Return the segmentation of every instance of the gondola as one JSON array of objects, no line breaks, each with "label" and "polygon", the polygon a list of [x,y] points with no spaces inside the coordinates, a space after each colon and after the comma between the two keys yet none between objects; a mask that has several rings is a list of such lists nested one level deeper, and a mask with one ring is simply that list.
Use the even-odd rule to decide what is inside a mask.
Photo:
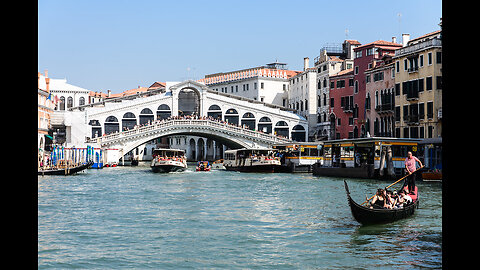
[{"label": "gondola", "polygon": [[411,204],[399,209],[394,209],[372,208],[366,207],[357,203],[351,198],[348,186],[345,180],[344,181],[345,189],[347,194],[348,202],[353,216],[357,221],[363,225],[378,224],[389,223],[397,220],[406,218],[414,214],[419,205],[418,192],[418,188],[416,191],[417,196]]},{"label": "gondola", "polygon": [[81,171],[87,169],[91,166],[92,166],[94,162],[92,161],[81,165],[74,167],[58,169],[38,170],[38,175],[71,175]]}]

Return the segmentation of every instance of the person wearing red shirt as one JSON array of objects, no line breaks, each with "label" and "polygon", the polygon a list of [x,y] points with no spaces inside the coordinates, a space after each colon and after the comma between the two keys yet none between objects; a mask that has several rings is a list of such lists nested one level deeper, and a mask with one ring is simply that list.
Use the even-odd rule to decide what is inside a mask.
[{"label": "person wearing red shirt", "polygon": [[407,154],[407,158],[405,160],[405,165],[406,171],[408,175],[401,189],[401,190],[405,188],[404,187],[408,185],[408,188],[409,194],[415,195],[415,174],[412,173],[417,170],[416,166],[416,162],[418,162],[420,166],[421,169],[423,166],[422,162],[416,157],[411,154],[413,153],[409,151]]}]

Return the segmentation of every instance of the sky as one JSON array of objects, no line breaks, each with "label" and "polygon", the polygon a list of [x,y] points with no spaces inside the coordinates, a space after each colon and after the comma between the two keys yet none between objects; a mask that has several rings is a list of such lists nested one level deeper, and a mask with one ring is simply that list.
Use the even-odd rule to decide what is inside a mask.
[{"label": "sky", "polygon": [[401,33],[409,33],[412,39],[440,29],[439,25],[442,14],[442,0],[364,1],[349,0],[339,1],[322,1],[244,0],[240,1],[220,0],[200,1],[172,0],[159,0],[155,1],[139,0],[94,1],[88,0],[38,0],[38,71],[43,73],[47,69],[50,78],[61,79],[66,78],[68,83],[90,90],[117,93],[140,86],[147,87],[157,81],[182,81],[188,79],[201,79],[208,74],[231,71],[264,65],[276,61],[287,63],[290,70],[303,70],[303,57],[309,57],[311,67],[321,48],[328,43],[341,43],[346,39],[354,39],[364,44],[379,40],[391,41],[393,36],[397,36],[397,43],[401,43]]}]

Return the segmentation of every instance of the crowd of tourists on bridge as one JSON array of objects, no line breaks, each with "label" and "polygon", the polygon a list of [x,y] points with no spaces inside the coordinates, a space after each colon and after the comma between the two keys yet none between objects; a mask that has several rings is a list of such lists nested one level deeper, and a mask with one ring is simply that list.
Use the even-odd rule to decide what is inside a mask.
[{"label": "crowd of tourists on bridge", "polygon": [[[234,127],[238,127],[246,129],[248,129],[248,125],[241,125],[228,122],[221,119],[210,116],[185,115],[181,115],[183,116],[170,116],[166,118],[159,120],[161,119],[153,120],[155,121],[150,120],[142,124],[137,125],[134,125],[132,129],[125,127],[122,128],[122,132],[125,131],[133,130],[138,128],[156,124],[160,124],[173,120],[208,120],[227,125]],[[276,134],[274,134],[278,137],[284,138],[286,137]],[[259,132],[264,133],[262,130],[253,130]],[[115,134],[119,132],[117,131],[110,134]],[[102,136],[104,136],[109,135],[104,133]]]}]

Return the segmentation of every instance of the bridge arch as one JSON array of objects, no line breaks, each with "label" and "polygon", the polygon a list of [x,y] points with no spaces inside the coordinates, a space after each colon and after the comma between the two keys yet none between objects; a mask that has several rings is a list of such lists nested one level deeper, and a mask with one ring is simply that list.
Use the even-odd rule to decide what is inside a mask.
[{"label": "bridge arch", "polygon": [[187,115],[201,115],[201,94],[197,88],[191,87],[185,87],[180,89],[178,93],[177,105],[178,109],[178,116]]}]

